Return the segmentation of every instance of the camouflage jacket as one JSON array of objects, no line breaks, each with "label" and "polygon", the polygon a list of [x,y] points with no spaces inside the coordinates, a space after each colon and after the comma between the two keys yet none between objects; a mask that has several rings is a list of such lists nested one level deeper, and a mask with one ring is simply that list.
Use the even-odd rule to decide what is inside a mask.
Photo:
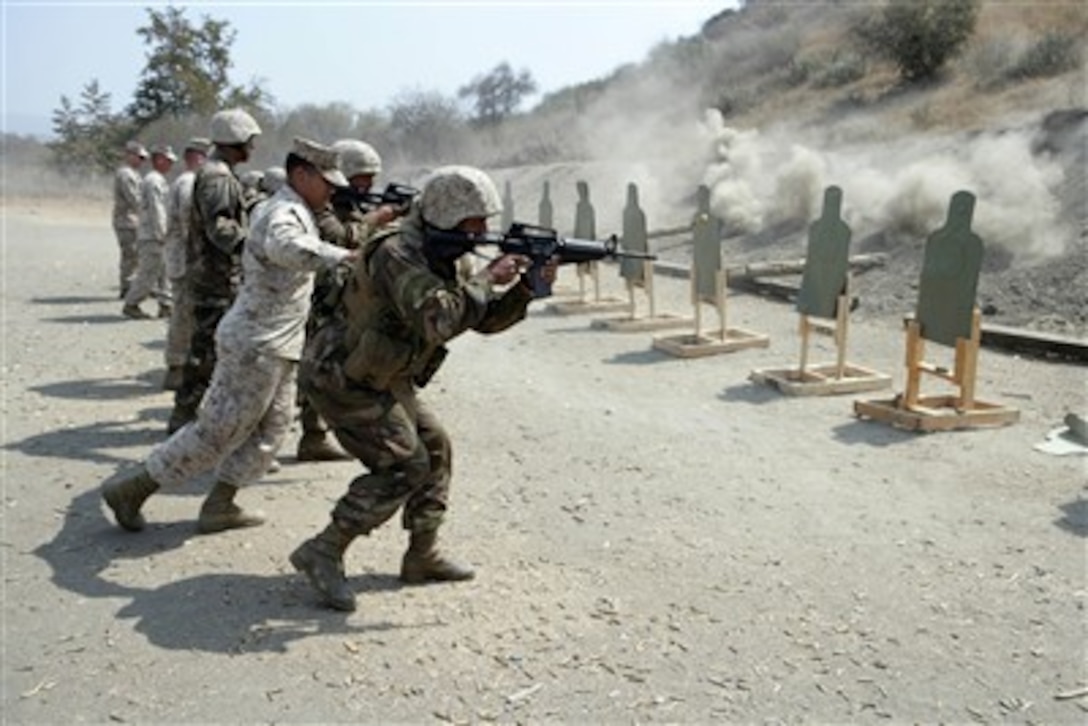
[{"label": "camouflage jacket", "polygon": [[137,239],[141,241],[149,241],[164,242],[166,237],[168,224],[167,201],[169,187],[164,175],[153,169],[144,176],[140,188],[140,215]]},{"label": "camouflage jacket", "polygon": [[197,172],[194,180],[189,233],[189,244],[186,258],[195,301],[211,304],[228,304],[235,296],[240,282],[242,245],[247,235],[248,218],[243,205],[243,190],[232,168],[217,152],[213,153]]},{"label": "camouflage jacket", "polygon": [[172,279],[180,278],[186,273],[187,244],[195,171],[185,171],[177,177],[171,185],[167,199],[168,226],[164,256],[165,274]]},{"label": "camouflage jacket", "polygon": [[502,331],[523,319],[532,296],[527,286],[519,283],[504,291],[494,290],[484,273],[465,279],[459,277],[453,262],[436,268],[425,256],[422,220],[416,207],[396,230],[374,236],[367,242],[344,291],[342,302],[344,319],[340,327],[330,326],[315,338],[315,356],[333,350],[343,355],[342,370],[345,379],[380,390],[399,384],[425,385],[445,358],[447,342],[469,329],[486,334]]},{"label": "camouflage jacket", "polygon": [[128,165],[123,165],[116,170],[114,182],[114,202],[112,214],[112,224],[114,228],[119,229],[136,230],[138,225],[140,200],[140,190],[141,178],[138,172]]},{"label": "camouflage jacket", "polygon": [[255,350],[265,355],[297,361],[302,351],[305,325],[310,309],[314,272],[332,267],[345,259],[349,252],[319,239],[314,219],[307,205],[291,186],[285,185],[258,209],[244,247],[243,258],[244,276],[237,298],[220,323],[216,335],[217,346],[223,349]]}]

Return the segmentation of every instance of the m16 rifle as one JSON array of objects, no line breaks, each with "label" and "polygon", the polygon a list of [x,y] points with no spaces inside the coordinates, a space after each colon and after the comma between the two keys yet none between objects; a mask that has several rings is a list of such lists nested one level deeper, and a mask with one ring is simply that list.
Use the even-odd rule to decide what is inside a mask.
[{"label": "m16 rifle", "polygon": [[628,252],[620,250],[617,236],[613,235],[602,241],[560,237],[555,229],[516,222],[505,232],[472,233],[436,230],[428,230],[426,234],[428,253],[439,259],[452,260],[481,246],[496,246],[502,253],[520,255],[529,258],[531,264],[526,274],[534,297],[538,298],[551,296],[551,285],[543,279],[541,273],[544,266],[554,257],[559,264],[585,263],[605,259],[619,259],[626,258],[654,260],[657,256],[638,252]]},{"label": "m16 rifle", "polygon": [[420,194],[419,189],[403,184],[391,182],[380,192],[361,192],[352,187],[337,188],[333,194],[332,202],[334,206],[354,206],[366,212],[382,205],[389,205],[400,211],[406,211],[412,200]]}]

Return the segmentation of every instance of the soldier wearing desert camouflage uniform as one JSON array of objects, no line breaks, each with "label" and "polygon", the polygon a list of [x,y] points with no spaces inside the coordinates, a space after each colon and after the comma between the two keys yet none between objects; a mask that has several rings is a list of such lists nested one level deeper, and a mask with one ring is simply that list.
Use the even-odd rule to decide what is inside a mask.
[{"label": "soldier wearing desert camouflage uniform", "polygon": [[[313,404],[333,428],[341,444],[367,467],[368,472],[354,479],[333,509],[328,526],[289,555],[292,565],[307,576],[327,606],[350,612],[356,603],[344,576],[343,555],[350,543],[384,523],[403,507],[402,524],[410,533],[409,545],[402,561],[400,578],[407,583],[465,580],[474,576],[473,571],[444,557],[437,549],[437,533],[448,509],[452,446],[441,424],[417,394],[439,367],[446,353],[445,343],[469,329],[494,334],[523,320],[533,293],[525,279],[515,282],[529,260],[515,255],[503,255],[467,280],[457,274],[456,259],[443,258],[428,237],[440,230],[467,234],[487,231],[487,219],[501,212],[501,201],[491,179],[473,167],[451,166],[434,170],[398,230],[377,234],[365,244],[343,294],[342,317],[332,318],[308,341],[300,368],[300,383]],[[556,268],[554,261],[541,272],[544,280],[554,281]]]},{"label": "soldier wearing desert camouflage uniform", "polygon": [[334,187],[347,184],[337,165],[337,154],[331,148],[297,138],[285,163],[289,182],[259,210],[243,249],[244,278],[236,300],[218,326],[216,337],[219,355],[212,379],[196,419],[153,450],[145,463],[130,474],[104,485],[102,494],[121,527],[135,532],[145,526],[140,506],[160,486],[175,488],[204,473],[215,469],[216,483],[201,507],[197,528],[204,534],[263,523],[261,515],[246,512],[233,502],[238,489],[259,479],[265,473],[288,432],[295,398],[295,374],[304,339],[304,328],[309,310],[315,271],[351,261],[353,253],[320,240],[312,212],[326,205]]},{"label": "soldier wearing desert camouflage uniform", "polygon": [[164,270],[169,280],[173,298],[173,306],[168,328],[164,355],[167,371],[163,386],[167,390],[177,390],[182,382],[185,364],[189,361],[189,348],[193,325],[192,300],[186,273],[188,264],[186,260],[193,187],[196,171],[205,163],[210,140],[194,136],[186,145],[183,154],[185,169],[171,185],[168,200],[168,212],[169,222],[164,254]]},{"label": "soldier wearing desert camouflage uniform", "polygon": [[148,297],[154,296],[159,304],[159,318],[169,317],[171,298],[164,272],[163,254],[168,228],[168,206],[169,186],[166,177],[177,158],[170,146],[159,145],[152,147],[150,154],[152,168],[145,176],[140,185],[140,214],[137,233],[137,247],[138,255],[137,268],[125,297],[122,314],[132,319],[142,319],[151,317],[138,306]]},{"label": "soldier wearing desert camouflage uniform", "polygon": [[[322,239],[347,249],[357,249],[376,232],[392,222],[406,211],[390,205],[380,205],[366,212],[361,209],[357,201],[358,195],[367,194],[371,189],[375,178],[382,170],[381,157],[371,145],[359,140],[343,139],[334,143],[333,148],[340,154],[340,168],[348,180],[349,188],[335,194],[329,205],[316,214],[316,218]],[[351,458],[329,440],[327,425],[304,395],[300,393],[299,403],[302,432],[295,457],[300,461],[332,461]],[[318,276],[315,284],[314,303],[307,326],[307,335],[312,334],[340,286],[332,273]]]},{"label": "soldier wearing desert camouflage uniform", "polygon": [[130,141],[125,145],[123,162],[115,172],[113,193],[114,199],[112,214],[112,224],[118,243],[120,255],[119,269],[120,299],[125,298],[137,265],[137,232],[139,217],[141,175],[140,168],[149,155],[143,145],[135,141]]},{"label": "soldier wearing desert camouflage uniform", "polygon": [[241,184],[235,174],[235,167],[249,160],[257,136],[262,132],[255,119],[241,108],[217,112],[211,120],[211,139],[215,148],[194,178],[187,253],[189,285],[193,308],[193,326],[189,353],[168,425],[168,433],[172,433],[194,418],[215,366],[215,328],[235,298],[241,275],[241,251],[249,226]]}]

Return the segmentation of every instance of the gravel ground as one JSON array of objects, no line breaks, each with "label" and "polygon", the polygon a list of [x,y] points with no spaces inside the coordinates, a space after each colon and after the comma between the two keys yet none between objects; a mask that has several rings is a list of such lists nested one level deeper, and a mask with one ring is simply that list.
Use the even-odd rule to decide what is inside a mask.
[{"label": "gravel ground", "polygon": [[[12,723],[162,722],[569,722],[989,722],[1083,723],[1088,709],[1085,637],[1087,503],[1085,458],[1051,457],[1032,450],[1069,410],[1085,410],[1085,368],[982,351],[978,396],[1021,409],[1021,421],[1002,429],[918,435],[853,418],[850,397],[788,398],[747,381],[751,369],[797,362],[796,314],[787,306],[748,296],[731,296],[729,324],[770,335],[769,348],[683,361],[651,350],[649,334],[592,330],[589,317],[534,312],[524,324],[498,337],[464,336],[426,394],[454,437],[456,462],[452,516],[443,533],[448,550],[479,568],[476,581],[445,586],[402,588],[395,577],[406,536],[393,523],[351,547],[346,562],[360,608],[350,615],[323,610],[286,560],[291,548],[320,527],[358,465],[294,463],[294,438],[281,454],[283,469],[240,495],[271,516],[265,527],[210,536],[195,535],[195,516],[207,480],[152,498],[145,510],[152,525],[137,536],[118,530],[107,517],[96,490],[103,478],[141,458],[162,437],[172,398],[161,390],[163,323],[123,319],[114,283],[116,252],[105,209],[58,209],[8,202],[3,209],[4,721]],[[889,373],[897,390],[902,386],[903,335],[896,325],[862,306],[851,328],[850,361]],[[684,281],[658,279],[658,309],[688,314]],[[815,358],[832,353],[820,339]]]}]

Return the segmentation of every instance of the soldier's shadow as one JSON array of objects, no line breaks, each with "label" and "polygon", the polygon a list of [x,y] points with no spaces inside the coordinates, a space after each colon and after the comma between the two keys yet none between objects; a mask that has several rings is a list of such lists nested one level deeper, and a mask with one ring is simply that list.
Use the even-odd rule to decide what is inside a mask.
[{"label": "soldier's shadow", "polygon": [[70,459],[115,465],[130,464],[133,458],[123,452],[128,449],[134,449],[142,455],[147,453],[152,446],[164,440],[169,408],[146,408],[139,412],[135,421],[104,421],[82,426],[46,431],[21,440],[4,443],[3,449],[19,451],[29,456]]},{"label": "soldier's shadow", "polygon": [[124,584],[108,574],[120,561],[134,559],[154,560],[155,556],[181,547],[194,534],[190,523],[153,526],[138,534],[121,531],[104,518],[97,489],[78,495],[68,508],[61,528],[53,539],[33,550],[51,569],[51,581],[59,587],[88,598],[126,598],[130,600],[117,611],[118,617],[136,619],[135,630],[145,635],[149,642],[166,649],[220,653],[259,652],[283,652],[292,641],[316,634],[342,634],[389,630],[404,627],[428,627],[437,623],[348,622],[348,615],[317,608],[308,585],[296,574],[211,573],[175,578],[160,586],[147,588]]},{"label": "soldier's shadow", "polygon": [[112,400],[163,393],[160,371],[146,371],[137,375],[120,378],[110,378],[83,380],[61,381],[29,387],[29,390],[45,396],[81,400]]}]

